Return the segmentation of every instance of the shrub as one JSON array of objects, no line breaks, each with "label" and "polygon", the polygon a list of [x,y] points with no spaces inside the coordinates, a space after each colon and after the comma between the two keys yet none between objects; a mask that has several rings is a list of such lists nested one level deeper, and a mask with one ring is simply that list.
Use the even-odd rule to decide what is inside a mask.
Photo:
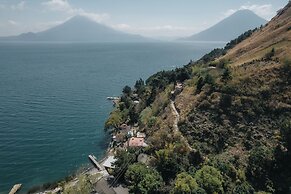
[{"label": "shrub", "polygon": [[[199,187],[195,179],[189,174],[185,172],[181,172],[183,173],[178,174],[175,180],[174,187],[171,193],[175,194],[188,193],[196,193],[200,190],[199,194],[200,193],[201,193],[202,188],[199,188]],[[204,192],[206,193],[205,190]]]},{"label": "shrub", "polygon": [[196,172],[195,177],[196,180],[200,187],[201,187],[208,193],[223,193],[223,185],[222,187],[223,182],[223,178],[220,172],[220,171],[213,167],[209,166],[203,166],[201,169]]},{"label": "shrub", "polygon": [[80,193],[85,194],[90,194],[92,191],[93,190],[93,186],[90,181],[88,176],[84,175],[80,175],[78,178],[78,182],[74,185],[73,186],[69,185],[63,189],[65,190],[62,192],[65,194],[78,194]]},{"label": "shrub", "polygon": [[118,110],[113,110],[115,111],[111,112],[109,117],[105,123],[105,129],[116,128],[117,128],[122,124],[123,120],[122,116],[122,112]]},{"label": "shrub", "polygon": [[256,28],[252,30],[249,30],[245,32],[236,38],[237,39],[232,40],[228,43],[227,44],[224,48],[224,50],[228,50],[232,48],[236,45],[238,44],[252,35],[253,32],[257,30],[257,28]]},{"label": "shrub", "polygon": [[204,62],[202,63],[207,63],[213,61],[214,59],[219,57],[225,54],[225,50],[222,48],[218,48],[214,49],[209,53],[203,56],[199,61]]},{"label": "shrub", "polygon": [[282,122],[281,127],[281,131],[283,139],[283,140],[286,144],[289,150],[290,148],[291,150],[291,121],[290,119],[286,119]]},{"label": "shrub", "polygon": [[163,149],[156,152],[157,160],[157,169],[161,174],[163,178],[166,182],[168,182],[176,177],[176,174],[182,171],[186,168],[188,167],[189,163],[187,156],[185,154],[175,151],[173,145],[170,145],[169,148]]},{"label": "shrub", "polygon": [[123,93],[129,95],[131,92],[131,87],[130,87],[126,85],[123,89]]},{"label": "shrub", "polygon": [[237,185],[234,189],[232,193],[235,194],[254,194],[255,192],[254,188],[247,182],[243,182],[242,184]]},{"label": "shrub", "polygon": [[196,91],[198,93],[200,93],[202,88],[204,85],[204,81],[203,77],[199,77],[198,82],[197,80]]},{"label": "shrub", "polygon": [[152,116],[152,109],[150,107],[146,107],[140,114],[139,118],[140,122],[144,125],[146,125]]},{"label": "shrub", "polygon": [[232,79],[231,72],[229,68],[227,66],[224,70],[224,71],[222,75],[221,80],[225,82],[231,79]]},{"label": "shrub", "polygon": [[150,128],[153,127],[156,123],[157,122],[157,118],[153,116],[149,118],[151,119],[148,120],[147,126]]},{"label": "shrub", "polygon": [[285,77],[285,81],[287,81],[289,85],[291,81],[291,60],[287,59],[285,59],[282,67],[283,72],[286,76]]},{"label": "shrub", "polygon": [[263,190],[267,189],[268,184],[270,176],[270,175],[274,161],[274,157],[273,150],[264,146],[260,146],[251,151],[251,152],[247,169],[247,176],[249,179],[257,189],[261,189]]},{"label": "shrub", "polygon": [[226,94],[222,94],[220,101],[220,108],[224,110],[225,110],[231,107],[232,101],[232,97],[230,95]]},{"label": "shrub", "polygon": [[130,184],[129,188],[131,193],[138,193],[142,194],[153,193],[158,193],[158,192],[160,188],[163,184],[162,178],[157,171],[151,168],[150,168],[143,164],[139,163],[136,163],[129,166],[128,169],[125,174],[125,180]]},{"label": "shrub", "polygon": [[208,85],[214,86],[215,85],[215,81],[213,77],[213,76],[208,73],[207,73],[204,79],[205,83],[210,84]]},{"label": "shrub", "polygon": [[273,48],[272,47],[271,51],[266,53],[264,57],[266,60],[271,60],[272,58],[275,54],[275,49]]},{"label": "shrub", "polygon": [[133,164],[136,160],[136,153],[135,155],[134,150],[124,151],[126,150],[117,150],[115,157],[117,159],[114,164],[115,166],[113,174],[121,176],[119,177],[122,178],[123,178],[125,173],[127,170],[129,165]]}]

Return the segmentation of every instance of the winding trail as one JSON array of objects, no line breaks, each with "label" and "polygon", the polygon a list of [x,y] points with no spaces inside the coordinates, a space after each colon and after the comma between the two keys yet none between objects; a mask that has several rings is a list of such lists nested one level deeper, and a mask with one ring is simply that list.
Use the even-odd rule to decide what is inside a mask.
[{"label": "winding trail", "polygon": [[180,119],[180,116],[176,108],[173,100],[171,100],[170,103],[171,108],[172,112],[172,113],[174,116],[174,121],[173,128],[175,132],[180,132],[179,130],[178,123]]},{"label": "winding trail", "polygon": [[183,135],[179,129],[178,125],[179,119],[180,121],[180,116],[175,106],[175,104],[173,100],[171,100],[170,103],[171,111],[174,116],[174,120],[173,127],[175,133],[180,135],[182,140],[186,143],[186,145],[190,151],[195,151],[190,145],[188,141]]}]

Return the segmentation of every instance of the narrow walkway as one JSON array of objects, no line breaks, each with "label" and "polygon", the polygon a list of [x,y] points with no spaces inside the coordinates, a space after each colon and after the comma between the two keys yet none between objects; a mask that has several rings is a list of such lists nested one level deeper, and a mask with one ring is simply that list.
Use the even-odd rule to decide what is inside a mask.
[{"label": "narrow walkway", "polygon": [[175,132],[179,132],[178,123],[180,119],[180,116],[176,108],[173,100],[171,100],[170,103],[171,108],[172,112],[172,113],[174,116],[174,121],[173,128]]},{"label": "narrow walkway", "polygon": [[182,140],[184,140],[184,141],[186,144],[189,150],[192,151],[194,150],[189,144],[188,140],[184,137],[180,130],[179,131],[178,123],[180,119],[180,116],[176,108],[173,100],[171,100],[170,103],[171,110],[173,115],[174,115],[174,121],[173,126],[174,132],[180,135]]}]

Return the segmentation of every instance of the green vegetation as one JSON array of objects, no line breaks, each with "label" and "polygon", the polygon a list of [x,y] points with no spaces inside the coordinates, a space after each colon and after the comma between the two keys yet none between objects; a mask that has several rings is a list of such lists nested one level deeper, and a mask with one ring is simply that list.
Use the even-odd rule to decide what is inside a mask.
[{"label": "green vegetation", "polygon": [[[178,174],[175,180],[174,187],[171,193],[179,194],[184,193],[203,193],[203,191],[198,185],[195,179],[189,174],[185,172],[181,172],[183,173]],[[205,194],[205,191],[204,192]]]},{"label": "green vegetation", "polygon": [[116,176],[120,176],[122,180],[122,177],[123,179],[125,173],[130,165],[136,162],[136,155],[135,150],[131,150],[127,151],[123,150],[117,150],[115,157],[117,160],[114,164],[116,168],[114,170],[113,174]]},{"label": "green vegetation", "polygon": [[[215,49],[195,62],[191,62],[184,67],[169,71],[161,71],[148,78],[145,82],[141,79],[137,81],[133,88],[125,87],[119,103],[108,120],[109,126],[116,127],[122,123],[132,124],[139,123],[139,131],[146,132],[148,148],[138,150],[118,151],[116,165],[118,170],[123,168],[121,179],[129,186],[131,193],[187,193],[214,194],[230,193],[234,194],[275,193],[281,194],[291,192],[291,118],[290,83],[291,67],[289,58],[282,50],[278,49],[278,45],[263,45],[252,61],[240,63],[227,52],[231,49],[239,47],[235,57],[239,57],[247,52],[240,48],[242,41],[252,37],[252,33],[263,33],[268,26],[259,29],[250,30],[230,42],[223,48]],[[180,115],[177,130],[174,124],[175,117],[170,105],[171,100],[176,108]],[[146,165],[138,162],[137,157],[140,152],[149,156],[150,160]],[[183,83],[183,89],[178,95],[174,94],[176,83]],[[117,170],[114,174],[121,173]],[[138,100],[138,104],[133,103]]]},{"label": "green vegetation", "polygon": [[196,179],[198,184],[208,193],[223,193],[223,188],[222,186],[223,182],[223,178],[221,174],[218,170],[213,167],[209,166],[205,166],[200,169],[200,171],[199,169],[195,175],[195,179]]},{"label": "green vegetation", "polygon": [[129,166],[129,167],[125,174],[125,179],[131,186],[129,187],[130,191],[130,193],[139,193],[143,194],[152,193],[159,193],[160,188],[163,184],[162,178],[161,177],[157,171],[144,165],[145,164],[136,163],[134,164]]},{"label": "green vegetation", "polygon": [[275,50],[273,47],[270,52],[266,53],[264,57],[265,60],[271,60],[272,58],[275,54]]},{"label": "green vegetation", "polygon": [[237,38],[233,40],[232,40],[228,43],[227,44],[224,49],[227,50],[231,49],[232,48],[238,44],[252,35],[257,29],[256,27],[255,29],[246,31],[246,32],[241,35]]},{"label": "green vegetation", "polygon": [[78,193],[86,194],[90,194],[93,189],[93,185],[92,185],[88,176],[84,175],[79,175],[78,180],[75,184],[71,185],[67,185],[64,189],[63,193],[66,194],[80,194]]}]

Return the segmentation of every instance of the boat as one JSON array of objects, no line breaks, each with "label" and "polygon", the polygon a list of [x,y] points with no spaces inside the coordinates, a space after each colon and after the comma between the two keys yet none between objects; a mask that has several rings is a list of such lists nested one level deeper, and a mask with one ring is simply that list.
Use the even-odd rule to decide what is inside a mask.
[{"label": "boat", "polygon": [[107,100],[120,100],[120,98],[118,97],[107,97]]}]

